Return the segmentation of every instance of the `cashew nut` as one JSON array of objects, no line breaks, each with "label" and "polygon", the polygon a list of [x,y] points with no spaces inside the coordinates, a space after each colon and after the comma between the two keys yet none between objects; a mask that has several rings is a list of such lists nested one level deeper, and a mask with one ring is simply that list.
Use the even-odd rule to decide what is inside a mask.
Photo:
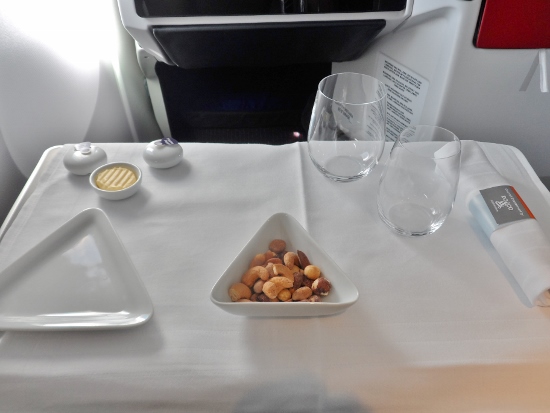
[{"label": "cashew nut", "polygon": [[271,299],[276,298],[280,291],[286,288],[291,288],[294,282],[285,277],[277,276],[265,282],[263,286],[262,290],[265,295]]},{"label": "cashew nut", "polygon": [[230,287],[229,291],[229,295],[232,301],[237,301],[244,298],[246,299],[250,299],[251,295],[251,291],[249,287],[246,285],[242,283],[235,283]]},{"label": "cashew nut", "polygon": [[265,279],[263,278],[267,279],[269,275],[266,275],[267,270],[263,267],[259,266],[256,266],[251,268],[244,273],[241,279],[241,282],[249,287],[252,287],[258,278]]},{"label": "cashew nut", "polygon": [[274,273],[278,276],[282,276],[287,278],[293,282],[294,282],[294,273],[286,266],[282,264],[274,264],[273,269]]}]

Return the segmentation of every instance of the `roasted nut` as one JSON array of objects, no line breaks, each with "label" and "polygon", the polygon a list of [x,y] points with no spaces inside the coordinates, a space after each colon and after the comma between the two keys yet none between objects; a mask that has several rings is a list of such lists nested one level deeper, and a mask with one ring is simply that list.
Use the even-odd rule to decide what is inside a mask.
[{"label": "roasted nut", "polygon": [[273,267],[274,267],[273,263],[268,263],[265,268],[268,274],[268,278],[263,281],[268,281],[266,280],[275,276],[275,275]]},{"label": "roasted nut", "polygon": [[268,281],[264,283],[262,290],[265,295],[271,299],[276,298],[280,291],[286,288],[291,288],[294,282],[285,277],[277,276],[272,278]]},{"label": "roasted nut", "polygon": [[296,290],[292,295],[292,300],[295,301],[300,301],[306,299],[307,299],[312,295],[312,291],[311,288],[307,287],[301,287]]},{"label": "roasted nut", "polygon": [[286,247],[286,243],[284,240],[278,239],[274,239],[269,245],[269,250],[273,251],[274,253],[278,254],[284,251]]},{"label": "roasted nut", "polygon": [[281,258],[281,262],[284,262],[284,256],[287,252],[286,249],[277,254],[277,256],[280,260]]},{"label": "roasted nut", "polygon": [[304,268],[304,275],[308,278],[314,280],[315,280],[320,277],[321,272],[319,268],[319,267],[311,264]]},{"label": "roasted nut", "polygon": [[299,260],[297,255],[293,252],[286,252],[283,258],[283,261],[286,266],[290,269],[291,269],[297,264],[299,264]]},{"label": "roasted nut", "polygon": [[295,290],[301,287],[302,286],[303,278],[304,278],[302,273],[298,272],[293,273],[294,281],[293,287]]},{"label": "roasted nut", "polygon": [[291,271],[292,273],[299,272],[303,274],[303,270],[298,266],[294,265],[291,269]]},{"label": "roasted nut", "polygon": [[289,279],[283,276],[277,276],[272,278],[267,282],[271,282],[274,284],[283,288],[292,288],[293,284],[293,280],[289,280]]},{"label": "roasted nut", "polygon": [[[273,264],[268,264],[264,267],[266,272],[261,274],[260,275],[264,277],[268,277],[263,281],[266,281],[275,276],[275,274],[273,271]],[[264,279],[262,278],[261,278],[262,280]]]},{"label": "roasted nut", "polygon": [[297,251],[297,255],[299,259],[299,264],[302,269],[305,269],[309,264],[310,266],[310,262],[307,256],[302,251],[298,250]]},{"label": "roasted nut", "polygon": [[236,302],[251,302],[251,301],[250,299],[243,298],[241,299],[240,299]]},{"label": "roasted nut", "polygon": [[286,266],[282,264],[276,264],[273,266],[273,270],[276,275],[285,277],[293,282],[294,282],[294,276],[292,271]]},{"label": "roasted nut", "polygon": [[276,285],[269,281],[268,281],[264,283],[262,290],[264,295],[269,298],[269,299],[277,296],[277,294],[284,288],[278,288]]},{"label": "roasted nut", "polygon": [[276,257],[276,255],[273,251],[269,250],[264,253],[266,261],[272,258]]},{"label": "roasted nut", "polygon": [[304,276],[302,280],[302,286],[306,286],[311,288],[314,280],[312,280]]},{"label": "roasted nut", "polygon": [[265,254],[257,254],[251,261],[249,265],[249,269],[250,268],[257,266],[263,266],[266,260]]},{"label": "roasted nut", "polygon": [[246,285],[242,283],[235,283],[230,287],[229,291],[229,295],[232,301],[237,301],[243,298],[249,299],[251,296],[251,292],[250,288]]},{"label": "roasted nut", "polygon": [[264,280],[258,279],[253,286],[253,289],[254,293],[258,294],[262,292],[262,288],[265,282]]},{"label": "roasted nut", "polygon": [[264,253],[256,254],[250,263],[250,268],[242,275],[240,283],[233,284],[229,290],[230,299],[235,302],[287,302],[291,301],[312,302],[317,302],[321,300],[320,296],[326,296],[331,291],[331,283],[322,276],[320,268],[311,264],[307,256],[299,249],[296,253],[286,251],[286,241],[279,239],[274,239],[269,245],[269,250]]},{"label": "roasted nut", "polygon": [[287,301],[291,299],[292,295],[289,289],[282,289],[277,296],[278,300],[283,301]]},{"label": "roasted nut", "polygon": [[328,279],[327,279],[323,277],[319,277],[313,282],[312,289],[315,294],[325,296],[330,292],[331,288],[331,284]]},{"label": "roasted nut", "polygon": [[249,287],[252,287],[256,281],[260,278],[263,279],[267,279],[269,275],[266,275],[267,269],[261,266],[256,266],[251,268],[242,276],[241,281],[243,283]]}]

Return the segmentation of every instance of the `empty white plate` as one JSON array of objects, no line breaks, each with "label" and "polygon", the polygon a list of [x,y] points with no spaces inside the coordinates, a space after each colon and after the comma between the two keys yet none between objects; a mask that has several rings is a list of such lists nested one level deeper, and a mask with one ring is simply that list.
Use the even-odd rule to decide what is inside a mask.
[{"label": "empty white plate", "polygon": [[[212,302],[229,313],[246,316],[273,317],[287,317],[320,316],[340,313],[357,301],[358,297],[358,290],[348,277],[311,237],[303,227],[291,216],[285,213],[277,213],[269,218],[261,227],[226,270],[214,286],[211,293]],[[267,251],[269,244],[273,239],[283,239],[287,244],[287,251],[301,250],[306,254],[311,263],[319,267],[324,275],[332,284],[332,289],[328,296],[322,297],[321,302],[232,302],[227,292],[232,284],[240,281],[242,275],[248,268],[250,262],[255,255]]]},{"label": "empty white plate", "polygon": [[58,330],[81,329],[105,329],[131,327],[144,323],[152,316],[153,306],[146,290],[130,258],[105,213],[101,209],[91,208],[83,211],[62,226],[21,257],[0,274],[0,330]]}]

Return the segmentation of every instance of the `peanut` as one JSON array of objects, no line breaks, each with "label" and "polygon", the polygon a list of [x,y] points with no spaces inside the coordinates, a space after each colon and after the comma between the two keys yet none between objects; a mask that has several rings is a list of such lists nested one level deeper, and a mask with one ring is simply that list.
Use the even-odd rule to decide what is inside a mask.
[{"label": "peanut", "polygon": [[280,291],[277,296],[277,299],[281,301],[287,301],[291,299],[292,295],[289,289],[284,289]]},{"label": "peanut", "polygon": [[320,268],[314,265],[308,265],[304,270],[304,275],[308,278],[312,280],[318,279],[321,273]]}]

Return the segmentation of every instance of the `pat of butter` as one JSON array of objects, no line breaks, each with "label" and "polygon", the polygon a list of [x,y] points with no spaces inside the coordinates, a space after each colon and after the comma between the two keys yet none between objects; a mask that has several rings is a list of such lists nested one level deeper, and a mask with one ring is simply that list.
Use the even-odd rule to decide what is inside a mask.
[{"label": "pat of butter", "polygon": [[113,167],[104,170],[97,175],[96,182],[97,187],[103,190],[112,191],[117,191],[125,189],[133,185],[137,180],[136,174],[131,170],[127,168],[123,167]]}]

